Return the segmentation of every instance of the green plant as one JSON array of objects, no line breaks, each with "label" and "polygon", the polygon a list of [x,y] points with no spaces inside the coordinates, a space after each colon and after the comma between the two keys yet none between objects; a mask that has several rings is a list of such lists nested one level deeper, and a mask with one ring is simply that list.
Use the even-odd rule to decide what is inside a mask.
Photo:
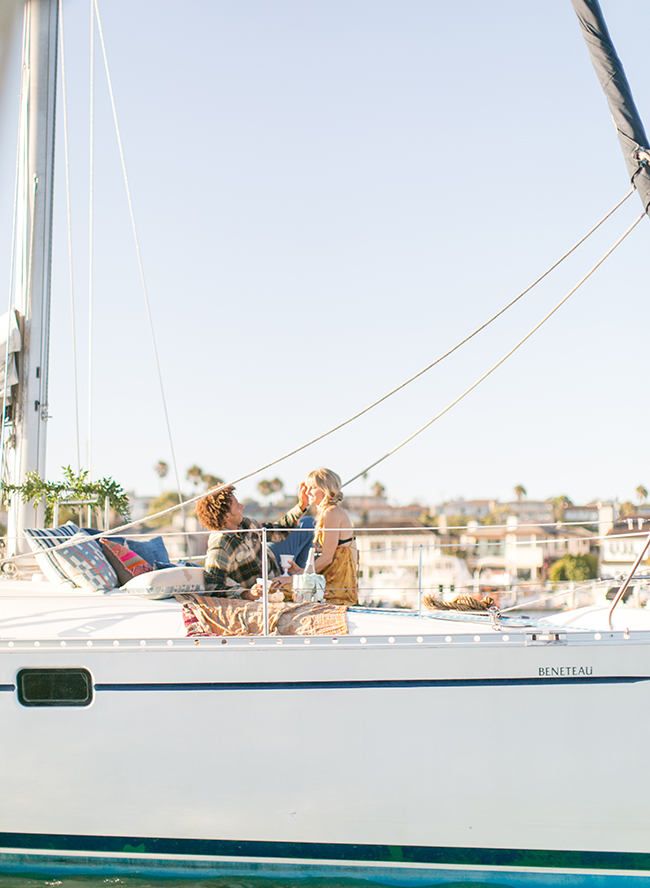
[{"label": "green plant", "polygon": [[574,581],[578,582],[596,577],[598,569],[598,560],[597,556],[588,554],[576,555],[567,554],[553,563],[550,568],[549,573],[549,578],[552,582],[567,581]]},{"label": "green plant", "polygon": [[83,500],[96,499],[97,503],[93,508],[102,511],[106,497],[108,497],[111,508],[126,520],[130,519],[130,506],[128,498],[121,486],[110,477],[92,481],[88,480],[89,471],[82,469],[76,474],[70,466],[63,467],[63,481],[51,482],[41,479],[36,471],[28,472],[22,485],[2,484],[2,502],[7,504],[12,494],[18,494],[24,503],[32,502],[36,509],[42,501],[45,505],[45,520],[47,524],[52,521],[55,503],[70,500]]}]

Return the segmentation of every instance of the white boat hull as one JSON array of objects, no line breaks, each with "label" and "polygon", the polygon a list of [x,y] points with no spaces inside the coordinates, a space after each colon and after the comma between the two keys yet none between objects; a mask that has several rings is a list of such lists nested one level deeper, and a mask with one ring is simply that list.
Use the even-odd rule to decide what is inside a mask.
[{"label": "white boat hull", "polygon": [[[645,750],[650,730],[650,632],[599,633],[558,630],[559,640],[530,629],[498,633],[485,624],[473,634],[318,637],[162,639],[77,638],[0,639],[0,868],[182,874],[356,877],[390,883],[561,881],[564,885],[650,877],[650,813],[647,801],[650,767]],[[88,668],[94,685],[92,704],[82,707],[22,706],[15,691],[19,669]]]}]

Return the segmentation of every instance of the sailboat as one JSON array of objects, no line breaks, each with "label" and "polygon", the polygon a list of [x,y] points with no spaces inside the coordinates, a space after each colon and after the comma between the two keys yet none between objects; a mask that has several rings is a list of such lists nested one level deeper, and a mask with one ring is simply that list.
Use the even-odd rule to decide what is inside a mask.
[{"label": "sailboat", "polygon": [[[140,873],[153,875],[355,879],[395,885],[473,882],[505,884],[622,885],[650,878],[650,835],[646,789],[649,767],[643,744],[650,731],[650,612],[617,606],[638,565],[634,566],[610,608],[585,610],[543,621],[494,613],[426,615],[348,611],[348,633],[305,636],[187,636],[177,600],[148,600],[121,592],[99,595],[42,581],[2,580],[0,591],[0,872]],[[30,378],[23,468],[41,466],[46,397],[44,339],[35,332],[47,326],[48,219],[51,183],[57,0],[30,0],[28,31],[39,58],[31,58],[34,162],[39,213],[32,218],[34,250],[21,367]],[[630,175],[647,211],[650,200],[647,150],[596,0],[572,0],[601,66],[613,66],[600,78],[618,92],[611,100]]]}]

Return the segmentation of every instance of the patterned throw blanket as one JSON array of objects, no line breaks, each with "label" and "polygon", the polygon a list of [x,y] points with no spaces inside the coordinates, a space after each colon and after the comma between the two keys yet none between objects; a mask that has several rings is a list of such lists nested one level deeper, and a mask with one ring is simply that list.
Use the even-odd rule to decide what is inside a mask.
[{"label": "patterned throw blanket", "polygon": [[[188,636],[206,635],[215,636],[251,636],[263,634],[263,608],[261,602],[232,599],[221,599],[204,595],[176,595],[183,608],[183,617]],[[281,602],[269,602],[269,634],[274,635],[347,635],[346,607],[328,604]]]}]

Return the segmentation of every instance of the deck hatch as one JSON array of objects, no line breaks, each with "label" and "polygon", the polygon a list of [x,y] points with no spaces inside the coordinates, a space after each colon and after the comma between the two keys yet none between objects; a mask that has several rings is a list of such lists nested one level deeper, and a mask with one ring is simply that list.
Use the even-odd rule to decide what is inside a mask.
[{"label": "deck hatch", "polygon": [[88,706],[93,700],[93,688],[91,676],[88,670],[81,668],[68,669],[50,668],[42,669],[23,669],[18,672],[17,681],[18,699],[22,705],[31,707],[38,706],[46,707],[57,706]]}]

